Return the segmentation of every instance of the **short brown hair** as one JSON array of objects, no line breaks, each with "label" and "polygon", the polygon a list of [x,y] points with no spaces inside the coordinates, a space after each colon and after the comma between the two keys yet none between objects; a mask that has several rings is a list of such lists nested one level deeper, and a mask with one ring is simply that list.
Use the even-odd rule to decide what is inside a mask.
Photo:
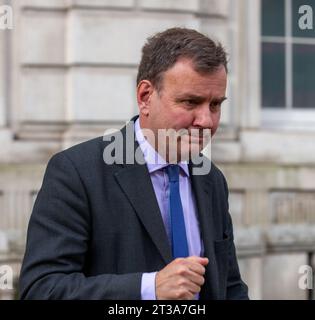
[{"label": "short brown hair", "polygon": [[156,34],[149,38],[142,49],[142,56],[138,70],[137,81],[137,86],[141,80],[149,80],[156,87],[158,91],[162,88],[163,73],[169,69],[181,58],[187,58],[193,61],[196,71],[202,73],[211,73],[217,70],[222,65],[227,72],[227,55],[221,44],[215,42],[209,38],[195,30],[184,28],[172,28]]}]

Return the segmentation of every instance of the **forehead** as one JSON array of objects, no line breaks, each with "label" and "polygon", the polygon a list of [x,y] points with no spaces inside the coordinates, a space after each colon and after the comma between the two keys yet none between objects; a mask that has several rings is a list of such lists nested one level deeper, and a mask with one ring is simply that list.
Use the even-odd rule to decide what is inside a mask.
[{"label": "forehead", "polygon": [[182,93],[187,91],[202,94],[216,94],[220,95],[225,93],[227,77],[226,72],[224,66],[220,67],[212,73],[200,73],[195,70],[192,61],[185,59],[178,61],[169,69],[164,73],[163,80],[163,91],[173,92],[178,92]]}]

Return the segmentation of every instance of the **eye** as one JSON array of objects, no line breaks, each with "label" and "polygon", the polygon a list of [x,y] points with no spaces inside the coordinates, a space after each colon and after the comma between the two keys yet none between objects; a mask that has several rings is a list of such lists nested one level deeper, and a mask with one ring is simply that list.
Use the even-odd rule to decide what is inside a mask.
[{"label": "eye", "polygon": [[210,110],[214,111],[215,112],[219,110],[221,106],[221,102],[217,101],[212,101],[214,102],[211,102],[210,106]]},{"label": "eye", "polygon": [[199,103],[195,100],[191,99],[186,99],[188,100],[184,100],[184,103],[189,106],[195,106]]}]

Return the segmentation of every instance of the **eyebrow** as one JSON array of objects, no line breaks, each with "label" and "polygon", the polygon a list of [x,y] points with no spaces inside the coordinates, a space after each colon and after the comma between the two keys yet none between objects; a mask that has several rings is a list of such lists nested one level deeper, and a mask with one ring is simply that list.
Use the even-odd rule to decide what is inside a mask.
[{"label": "eyebrow", "polygon": [[[180,102],[184,100],[193,100],[198,102],[202,102],[206,100],[207,99],[203,96],[201,96],[193,94],[184,94],[176,98],[176,101],[179,102]],[[215,98],[211,101],[214,102],[212,101],[216,102],[221,103],[227,99],[227,97],[223,96],[225,97]]]},{"label": "eyebrow", "polygon": [[223,101],[227,100],[227,97],[220,97],[222,98],[213,99],[214,102],[222,103]]}]

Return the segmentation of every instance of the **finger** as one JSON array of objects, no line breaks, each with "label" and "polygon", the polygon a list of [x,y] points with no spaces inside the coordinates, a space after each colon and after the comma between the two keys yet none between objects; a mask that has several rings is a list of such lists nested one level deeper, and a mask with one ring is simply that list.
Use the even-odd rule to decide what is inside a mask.
[{"label": "finger", "polygon": [[205,267],[202,265],[196,262],[194,262],[191,258],[190,260],[186,259],[186,260],[182,262],[182,264],[189,268],[192,271],[200,275],[204,275],[205,273]]},{"label": "finger", "polygon": [[192,256],[190,256],[184,259],[197,263],[198,263],[204,266],[205,266],[209,263],[209,259],[206,257]]},{"label": "finger", "polygon": [[200,292],[201,288],[200,286],[195,284],[196,283],[190,282],[188,286],[187,285],[187,290],[192,294],[194,295]]},{"label": "finger", "polygon": [[193,294],[199,293],[201,289],[201,285],[198,284],[193,281],[191,281],[190,277],[186,277],[186,278],[181,277],[177,279],[176,279],[174,283],[175,287],[177,292],[181,292],[183,295],[188,291]]},{"label": "finger", "polygon": [[204,284],[205,280],[203,276],[200,275],[193,272],[188,272],[186,276],[187,279],[192,283],[200,287]]},{"label": "finger", "polygon": [[[200,286],[204,284],[204,279],[203,275],[194,271],[190,269],[188,265],[179,265],[177,268],[176,272],[176,276],[180,277],[179,278],[179,285],[180,285],[187,280],[191,282]],[[199,265],[199,267],[203,267],[201,266]],[[197,266],[192,266],[195,267]]]}]

